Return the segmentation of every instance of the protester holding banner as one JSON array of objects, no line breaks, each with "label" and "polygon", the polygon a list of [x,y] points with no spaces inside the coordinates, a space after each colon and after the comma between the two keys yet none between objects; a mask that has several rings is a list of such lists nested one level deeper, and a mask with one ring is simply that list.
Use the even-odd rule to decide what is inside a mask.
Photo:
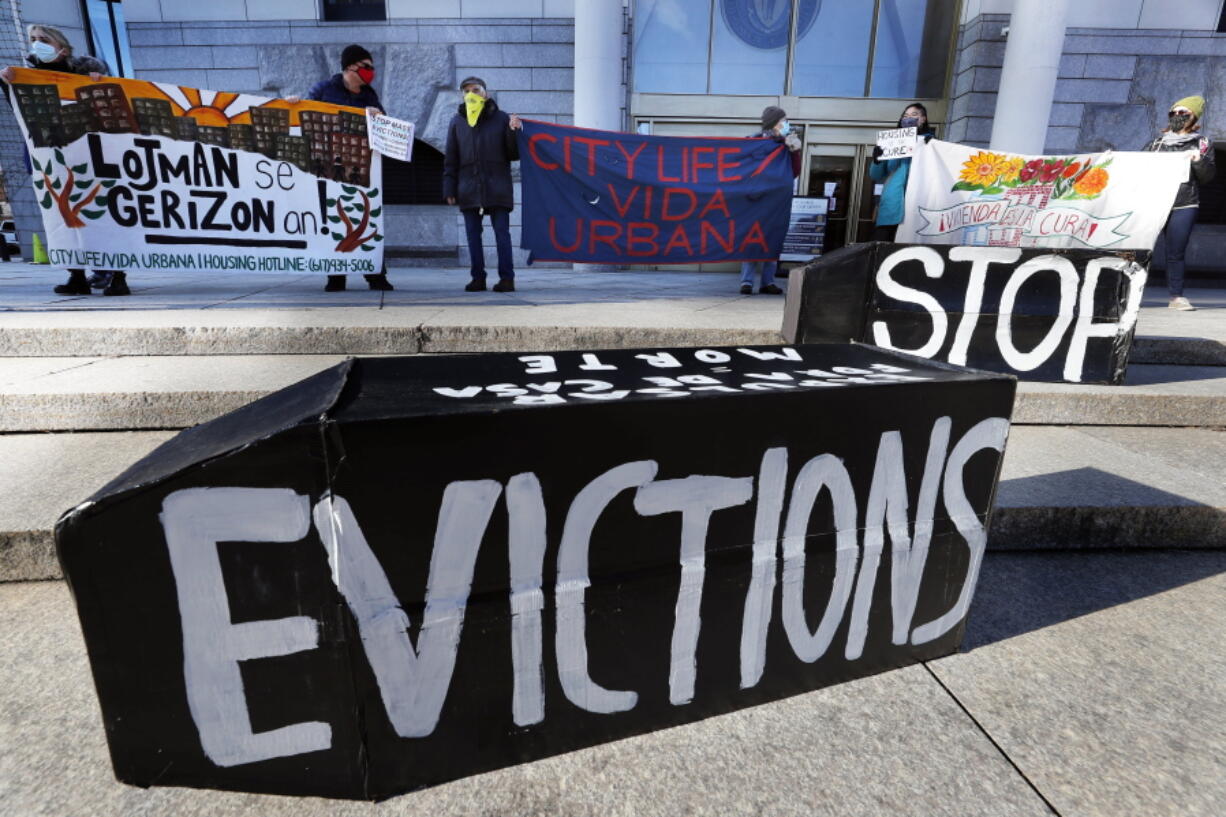
[{"label": "protester holding banner", "polygon": [[514,198],[510,162],[519,160],[518,144],[513,131],[521,127],[518,118],[501,111],[480,77],[465,78],[459,87],[464,98],[449,126],[444,163],[444,195],[448,204],[458,205],[463,215],[470,258],[471,281],[464,287],[467,292],[486,291],[486,273],[482,240],[482,217],[488,213],[494,231],[497,250],[499,282],[492,287],[497,292],[514,292],[514,275],[510,228],[510,214],[514,206]]},{"label": "protester holding banner", "polygon": [[[375,75],[373,57],[367,49],[357,44],[351,44],[343,49],[341,56],[341,72],[315,84],[308,93],[308,99],[346,106],[365,108],[368,113],[385,113],[377,93],[371,85]],[[388,280],[385,267],[380,273],[363,275],[371,290],[393,290],[394,288]],[[328,275],[325,291],[342,291],[346,289],[347,275]],[[293,104],[300,101],[299,97],[291,96],[285,99]]]},{"label": "protester holding banner", "polygon": [[1192,177],[1180,186],[1162,234],[1165,239],[1167,287],[1170,298],[1169,307],[1181,311],[1190,311],[1196,309],[1183,294],[1186,250],[1199,208],[1199,185],[1210,181],[1215,173],[1214,150],[1211,140],[1200,134],[1200,123],[1204,109],[1204,99],[1200,96],[1188,96],[1174,103],[1168,113],[1169,126],[1144,149],[1153,152],[1185,152],[1191,161]]},{"label": "protester holding banner", "polygon": [[[912,161],[910,157],[895,159],[881,160],[882,148],[878,145],[874,150],[869,172],[871,178],[876,182],[884,182],[884,187],[881,195],[873,238],[878,241],[894,241],[898,226],[903,221],[905,194]],[[929,125],[925,106],[915,102],[905,109],[898,121],[898,128],[916,128],[918,136],[926,143],[935,136]]]},{"label": "protester holding banner", "polygon": [[[787,146],[792,169],[793,178],[799,176],[801,167],[801,143],[799,137],[791,131],[786,112],[778,106],[768,106],[763,111],[761,119],[762,129],[749,137],[771,139]],[[783,290],[773,283],[779,262],[777,258],[772,260],[742,262],[741,283],[740,292],[745,295],[752,294],[755,270],[760,267],[761,277],[759,292],[763,294],[782,294]]]},{"label": "protester holding banner", "polygon": [[[29,67],[40,70],[51,70],[88,76],[95,81],[110,73],[109,68],[104,61],[89,55],[74,55],[72,46],[65,35],[59,29],[49,26],[34,24],[27,27],[29,44],[26,60]],[[12,68],[5,68],[0,74],[0,78],[7,82],[12,82]]]},{"label": "protester holding banner", "polygon": [[[74,55],[72,45],[59,29],[49,26],[35,24],[28,26],[29,52],[26,57],[26,62],[32,69],[54,71],[88,76],[95,82],[111,72],[104,61],[89,55]],[[105,295],[118,296],[130,294],[124,272],[115,270],[95,270],[94,275],[87,280],[84,268],[69,268],[69,281],[52,288],[57,295],[89,295],[92,289],[102,289]],[[12,67],[5,67],[0,73],[0,78],[9,83],[13,82],[14,74]]]}]

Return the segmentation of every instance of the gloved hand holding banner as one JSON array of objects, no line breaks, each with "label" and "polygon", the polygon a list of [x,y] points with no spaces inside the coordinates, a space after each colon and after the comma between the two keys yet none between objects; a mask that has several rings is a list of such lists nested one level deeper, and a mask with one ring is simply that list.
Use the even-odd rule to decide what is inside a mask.
[{"label": "gloved hand holding banner", "polygon": [[787,147],[771,139],[670,137],[590,130],[525,120],[519,134],[524,214],[521,245],[532,252],[534,260],[620,264],[670,264],[730,261],[776,260],[788,228],[793,179]]},{"label": "gloved hand holding banner", "polygon": [[1115,152],[1052,156],[1030,156],[982,150],[933,139],[915,152],[906,191],[905,218],[897,233],[897,242],[1019,247],[1125,249],[1152,249],[1169,213],[1180,184],[1188,180],[1189,157],[1181,153]]},{"label": "gloved hand holding banner", "polygon": [[15,67],[11,89],[29,149],[36,195],[42,208],[52,265],[148,272],[197,269],[254,272],[378,273],[382,266],[381,159],[368,145],[364,110],[311,101],[290,102],[133,79],[109,78],[96,82],[80,75]]}]

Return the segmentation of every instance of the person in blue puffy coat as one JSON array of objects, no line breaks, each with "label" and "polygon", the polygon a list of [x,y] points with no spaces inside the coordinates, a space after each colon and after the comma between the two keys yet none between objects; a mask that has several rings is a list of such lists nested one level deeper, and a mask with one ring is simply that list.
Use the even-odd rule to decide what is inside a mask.
[{"label": "person in blue puffy coat", "polygon": [[[912,160],[911,158],[880,160],[881,148],[876,146],[873,155],[873,160],[869,170],[870,177],[877,182],[885,182],[881,197],[872,240],[893,242],[898,226],[904,220],[905,192]],[[918,133],[925,143],[935,136],[929,125],[926,108],[920,103],[911,103],[904,111],[898,122],[897,128],[916,127]]]}]

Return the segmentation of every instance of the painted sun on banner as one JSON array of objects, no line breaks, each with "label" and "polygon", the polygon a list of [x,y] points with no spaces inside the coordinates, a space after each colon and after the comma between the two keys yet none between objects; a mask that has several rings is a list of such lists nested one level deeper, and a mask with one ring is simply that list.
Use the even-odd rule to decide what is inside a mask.
[{"label": "painted sun on banner", "polygon": [[1027,156],[979,149],[933,140],[916,151],[906,194],[906,217],[898,232],[899,242],[1017,247],[1151,249],[1165,222],[1179,185],[1188,180],[1189,155],[1178,153],[1105,152],[1062,156]]},{"label": "painted sun on banner", "polygon": [[74,74],[17,68],[11,88],[29,149],[34,188],[43,213],[50,262],[57,266],[151,272],[177,270],[264,272],[378,273],[382,265],[382,241],[381,158],[369,148],[364,110],[310,101],[300,103],[130,79],[106,78],[96,82]]}]

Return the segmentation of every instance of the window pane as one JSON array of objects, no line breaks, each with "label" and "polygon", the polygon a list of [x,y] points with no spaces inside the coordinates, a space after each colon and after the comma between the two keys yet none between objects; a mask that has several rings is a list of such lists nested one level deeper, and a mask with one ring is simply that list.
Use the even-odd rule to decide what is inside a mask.
[{"label": "window pane", "polygon": [[920,98],[939,97],[943,92],[955,4],[955,0],[881,0],[872,78],[871,95],[875,97]]},{"label": "window pane", "polygon": [[128,40],[121,2],[108,3],[103,0],[87,0],[86,7],[91,36],[97,53],[93,55],[107,63],[112,76],[130,77],[134,75],[128,49]]},{"label": "window pane", "polygon": [[385,4],[384,0],[323,0],[323,21],[386,20]]},{"label": "window pane", "polygon": [[787,48],[791,24],[791,0],[716,0],[711,75],[711,94],[777,95],[784,92]]},{"label": "window pane", "polygon": [[798,39],[794,61],[792,94],[804,96],[841,96],[862,97],[864,93],[874,4],[863,0],[830,0],[806,2],[802,0],[798,24]]},{"label": "window pane", "polygon": [[634,21],[634,85],[637,92],[677,93],[706,93],[711,4],[711,0],[637,0]]}]

